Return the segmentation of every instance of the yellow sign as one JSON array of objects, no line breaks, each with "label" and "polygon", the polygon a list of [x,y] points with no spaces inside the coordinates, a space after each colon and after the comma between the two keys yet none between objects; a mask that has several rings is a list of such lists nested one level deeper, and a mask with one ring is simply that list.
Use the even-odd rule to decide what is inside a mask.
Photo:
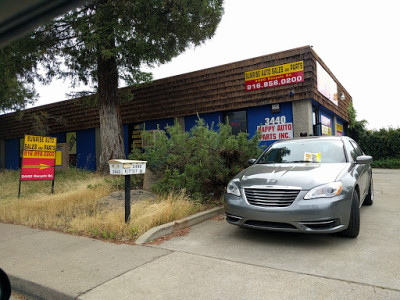
[{"label": "yellow sign", "polygon": [[321,162],[321,153],[315,153],[305,152],[304,157],[304,161],[313,162]]},{"label": "yellow sign", "polygon": [[54,159],[55,157],[55,152],[53,151],[33,151],[25,150],[23,153],[23,157],[26,158],[49,158]]},{"label": "yellow sign", "polygon": [[20,181],[52,180],[54,180],[54,169],[55,155],[57,143],[57,138],[53,137],[45,137],[41,136],[25,135],[24,147],[22,160]]},{"label": "yellow sign", "polygon": [[77,153],[76,146],[76,132],[70,132],[66,133],[66,143],[68,144],[69,150],[69,154],[75,154]]},{"label": "yellow sign", "polygon": [[331,127],[330,127],[323,125],[321,126],[322,134],[323,135],[332,135],[332,131]]},{"label": "yellow sign", "polygon": [[23,153],[24,141],[26,140],[24,138],[20,138],[20,157],[22,157]]},{"label": "yellow sign", "polygon": [[62,152],[61,150],[57,150],[56,153],[55,159],[56,157],[55,165],[58,166],[62,166]]},{"label": "yellow sign", "polygon": [[53,137],[47,137],[39,136],[27,135],[25,136],[24,149],[24,154],[26,150],[27,151],[56,151],[56,147],[57,139]]},{"label": "yellow sign", "polygon": [[245,81],[254,80],[267,77],[286,74],[290,73],[299,72],[304,70],[304,66],[303,61],[298,61],[296,62],[290,63],[271,67],[267,68],[261,69],[245,72]]}]

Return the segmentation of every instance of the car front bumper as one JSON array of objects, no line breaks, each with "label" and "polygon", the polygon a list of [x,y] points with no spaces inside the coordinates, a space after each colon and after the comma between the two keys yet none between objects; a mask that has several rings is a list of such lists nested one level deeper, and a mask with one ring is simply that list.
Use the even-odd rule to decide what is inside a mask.
[{"label": "car front bumper", "polygon": [[225,194],[225,210],[227,222],[237,226],[269,230],[293,232],[318,233],[332,233],[342,231],[348,227],[351,207],[351,197],[345,194],[331,198],[321,198],[309,200],[304,200],[303,198],[307,192],[302,190],[291,205],[286,207],[262,207],[249,204],[243,196],[239,197],[231,194]]}]

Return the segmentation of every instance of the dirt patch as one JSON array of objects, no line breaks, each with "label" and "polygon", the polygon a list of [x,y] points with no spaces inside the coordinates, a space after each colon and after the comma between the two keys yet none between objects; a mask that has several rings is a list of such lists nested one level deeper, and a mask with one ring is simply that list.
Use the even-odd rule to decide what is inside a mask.
[{"label": "dirt patch", "polygon": [[219,221],[225,220],[225,215],[221,214],[219,215],[218,215],[214,217],[211,218],[212,220]]},{"label": "dirt patch", "polygon": [[173,238],[179,236],[183,236],[188,234],[190,230],[190,228],[188,227],[183,229],[175,231],[169,235],[163,236],[154,240],[150,242],[146,243],[146,245],[160,245],[160,244]]}]

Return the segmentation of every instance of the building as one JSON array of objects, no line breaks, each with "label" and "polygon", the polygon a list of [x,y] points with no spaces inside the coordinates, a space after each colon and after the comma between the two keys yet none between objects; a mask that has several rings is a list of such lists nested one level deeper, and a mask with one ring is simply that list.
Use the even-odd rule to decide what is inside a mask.
[{"label": "building", "polygon": [[[269,145],[275,140],[292,138],[302,134],[313,135],[344,135],[349,120],[347,108],[353,99],[310,46],[306,46],[294,49],[158,80],[142,86],[123,88],[120,92],[133,93],[133,100],[122,104],[120,108],[122,116],[126,153],[129,153],[132,143],[141,143],[139,131],[144,128],[148,130],[164,129],[168,125],[173,125],[175,118],[187,131],[194,125],[199,115],[209,124],[228,121],[232,126],[234,132],[245,131],[252,136],[260,129],[262,133],[262,143]],[[59,143],[68,143],[70,147],[70,161],[78,167],[94,170],[98,164],[100,144],[99,129],[99,116],[96,107],[79,98],[33,108],[0,116],[0,168],[18,169],[20,165],[20,155],[24,134],[33,134],[35,127],[45,131],[48,135],[57,137]]]}]

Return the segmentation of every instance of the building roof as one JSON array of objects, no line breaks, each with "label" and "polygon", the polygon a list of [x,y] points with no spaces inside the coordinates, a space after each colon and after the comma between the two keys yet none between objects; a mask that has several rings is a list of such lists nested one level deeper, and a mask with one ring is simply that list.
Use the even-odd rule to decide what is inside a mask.
[{"label": "building roof", "polygon": [[[347,108],[352,99],[348,93],[310,46],[298,48],[227,64],[158,80],[136,87],[125,87],[119,91],[133,94],[133,100],[119,105],[123,124],[166,118],[180,117],[189,115],[242,109],[248,107],[308,99],[313,99],[336,114],[344,120],[348,121]],[[49,133],[64,132],[99,127],[99,114],[96,106],[88,106],[86,101],[81,98],[77,98],[29,109],[23,111],[0,116],[0,139],[16,138],[31,133],[34,122],[39,118],[47,128]],[[304,65],[304,82],[252,91],[245,91],[244,72],[255,70],[303,60]],[[336,105],[321,94],[317,89],[317,60],[338,85],[338,93],[344,93],[345,100]],[[292,95],[288,91],[293,91]]]}]

